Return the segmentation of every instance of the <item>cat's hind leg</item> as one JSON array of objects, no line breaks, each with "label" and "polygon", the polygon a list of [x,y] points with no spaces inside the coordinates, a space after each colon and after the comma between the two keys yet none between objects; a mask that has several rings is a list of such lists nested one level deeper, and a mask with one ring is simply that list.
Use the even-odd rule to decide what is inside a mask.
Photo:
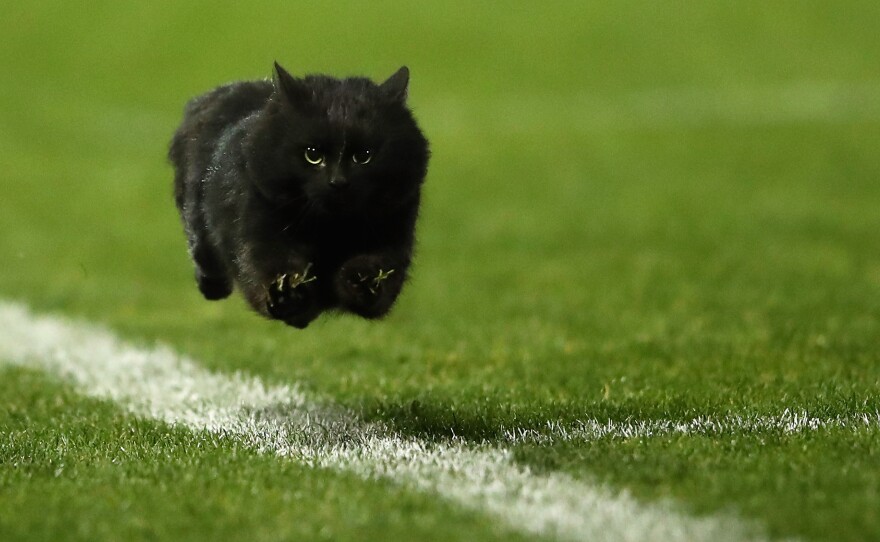
[{"label": "cat's hind leg", "polygon": [[196,240],[191,249],[193,259],[195,266],[195,279],[202,295],[209,300],[218,300],[226,298],[232,293],[233,283],[228,273],[220,261],[213,248],[203,241]]},{"label": "cat's hind leg", "polygon": [[234,288],[230,273],[214,246],[210,243],[203,217],[192,209],[186,209],[183,214],[189,251],[195,267],[194,276],[200,291],[207,300],[219,300],[228,297]]},{"label": "cat's hind leg", "polygon": [[195,266],[194,276],[201,294],[208,300],[218,300],[226,298],[232,293],[233,285],[229,272],[210,242],[201,208],[202,197],[200,183],[194,174],[187,178],[182,159],[175,154],[177,147],[172,146],[171,156],[175,167],[175,198],[185,230],[189,252]]}]

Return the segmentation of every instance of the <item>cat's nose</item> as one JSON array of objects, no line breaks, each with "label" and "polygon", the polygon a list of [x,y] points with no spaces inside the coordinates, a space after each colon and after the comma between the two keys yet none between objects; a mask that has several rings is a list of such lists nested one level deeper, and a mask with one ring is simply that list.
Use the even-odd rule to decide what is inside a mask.
[{"label": "cat's nose", "polygon": [[331,178],[329,185],[335,189],[340,189],[345,188],[348,184],[348,180],[344,177],[339,176]]}]

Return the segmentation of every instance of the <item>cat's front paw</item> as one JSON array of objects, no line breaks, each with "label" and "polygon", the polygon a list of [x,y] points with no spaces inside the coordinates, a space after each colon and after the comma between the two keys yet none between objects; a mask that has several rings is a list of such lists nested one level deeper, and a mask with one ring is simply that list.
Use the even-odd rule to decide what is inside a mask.
[{"label": "cat's front paw", "polygon": [[342,306],[366,318],[377,318],[385,315],[390,309],[397,297],[403,284],[404,274],[402,269],[397,268],[391,263],[377,256],[358,256],[348,261],[340,268],[336,278],[336,289],[339,300]]},{"label": "cat's front paw", "polygon": [[301,271],[280,274],[266,287],[267,297],[267,311],[270,316],[300,329],[305,328],[320,312],[316,302],[314,283],[318,278],[309,274],[311,263]]}]

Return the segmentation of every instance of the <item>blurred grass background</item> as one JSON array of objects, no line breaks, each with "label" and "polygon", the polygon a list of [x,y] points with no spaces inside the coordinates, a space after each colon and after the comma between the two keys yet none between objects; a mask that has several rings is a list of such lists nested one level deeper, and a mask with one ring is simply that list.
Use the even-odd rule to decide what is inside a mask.
[{"label": "blurred grass background", "polygon": [[[873,367],[880,265],[876,144],[880,139],[878,6],[874,3],[773,2],[503,4],[358,2],[327,5],[97,2],[78,8],[54,1],[5,6],[0,144],[5,188],[0,223],[7,265],[0,275],[1,290],[30,302],[111,322],[140,336],[164,338],[211,360],[284,377],[314,378],[321,390],[387,394],[387,378],[411,395],[439,386],[456,395],[462,387],[575,401],[608,399],[607,382],[630,377],[619,398],[650,394],[656,401],[753,402],[757,397],[737,398],[744,389],[776,400],[775,382],[797,382],[787,393],[814,398],[818,387],[849,397],[877,384],[861,372]],[[410,101],[434,147],[415,278],[394,317],[377,327],[345,317],[297,334],[244,313],[238,300],[213,305],[198,298],[170,194],[170,172],[163,155],[185,99],[225,81],[267,76],[275,58],[296,73],[366,74],[381,80],[403,63],[413,70]],[[231,346],[215,332],[226,329],[240,346]]]},{"label": "blurred grass background", "polygon": [[[358,2],[327,5],[98,2],[76,8],[54,1],[5,6],[0,144],[4,189],[0,227],[7,264],[0,274],[0,290],[36,304],[108,321],[139,336],[168,339],[210,360],[259,372],[310,379],[331,393],[384,394],[398,386],[409,396],[438,386],[453,394],[470,387],[531,398],[608,400],[607,382],[626,377],[619,399],[649,394],[658,404],[673,397],[703,404],[777,399],[776,383],[796,382],[786,393],[815,399],[817,387],[851,399],[877,383],[863,372],[872,369],[880,275],[877,204],[880,130],[878,8],[875,3],[773,2],[503,4]],[[275,58],[296,73],[368,74],[380,80],[404,63],[413,69],[410,101],[434,146],[415,277],[395,316],[376,327],[350,318],[331,320],[302,334],[257,320],[237,300],[215,305],[198,299],[170,195],[170,172],[163,155],[186,99],[227,80],[266,77]],[[235,345],[216,335],[227,330]]]}]

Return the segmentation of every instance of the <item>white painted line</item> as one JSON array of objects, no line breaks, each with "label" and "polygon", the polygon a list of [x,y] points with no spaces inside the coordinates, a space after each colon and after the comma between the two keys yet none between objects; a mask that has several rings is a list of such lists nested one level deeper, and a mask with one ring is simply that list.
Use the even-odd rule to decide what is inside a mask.
[{"label": "white painted line", "polygon": [[734,84],[723,86],[687,86],[631,90],[618,93],[564,92],[540,94],[504,93],[484,99],[457,95],[437,96],[416,105],[416,115],[430,122],[431,133],[453,134],[494,132],[527,134],[547,130],[568,133],[590,133],[607,131],[692,128],[711,125],[757,127],[796,123],[843,124],[880,122],[880,81],[834,81],[794,80],[771,84]]},{"label": "white painted line", "polygon": [[[430,134],[461,137],[470,133],[483,138],[486,132],[519,134],[546,131],[572,133],[592,133],[608,131],[685,128],[712,125],[759,127],[801,122],[822,124],[873,123],[880,121],[880,80],[795,80],[771,83],[738,83],[722,86],[701,85],[656,87],[612,93],[587,92],[556,92],[538,93],[506,92],[484,98],[472,95],[433,93],[413,102],[416,114]],[[65,109],[64,114],[77,114],[85,129],[112,135],[117,144],[141,145],[143,140],[165,135],[179,120],[179,111],[146,110],[119,104],[79,104],[75,113]],[[44,115],[56,114],[46,108],[56,106],[50,98],[37,97]]]},{"label": "white painted line", "polygon": [[782,414],[773,416],[743,415],[727,415],[719,417],[705,416],[682,421],[661,419],[657,420],[630,420],[621,422],[613,420],[582,420],[569,425],[549,421],[546,427],[538,430],[534,429],[512,428],[503,431],[503,439],[510,444],[550,444],[560,442],[586,442],[604,439],[626,439],[660,437],[670,435],[713,436],[744,436],[757,433],[776,432],[784,434],[794,434],[825,429],[845,429],[851,431],[880,429],[880,411],[869,411],[834,417],[819,417],[803,410],[786,409]]},{"label": "white painted line", "polygon": [[558,473],[543,476],[513,462],[507,449],[469,446],[459,441],[437,444],[396,436],[380,425],[365,424],[341,408],[312,401],[296,387],[268,387],[257,379],[239,375],[227,376],[209,372],[167,348],[138,348],[96,327],[56,317],[34,316],[22,305],[0,302],[0,362],[43,370],[72,383],[82,394],[115,402],[132,413],[199,430],[206,430],[239,440],[260,451],[290,457],[316,466],[352,471],[367,479],[388,479],[417,490],[434,493],[467,508],[497,518],[507,528],[530,534],[569,540],[622,541],[732,541],[761,539],[754,526],[730,516],[688,517],[668,503],[643,504],[629,496]]}]

